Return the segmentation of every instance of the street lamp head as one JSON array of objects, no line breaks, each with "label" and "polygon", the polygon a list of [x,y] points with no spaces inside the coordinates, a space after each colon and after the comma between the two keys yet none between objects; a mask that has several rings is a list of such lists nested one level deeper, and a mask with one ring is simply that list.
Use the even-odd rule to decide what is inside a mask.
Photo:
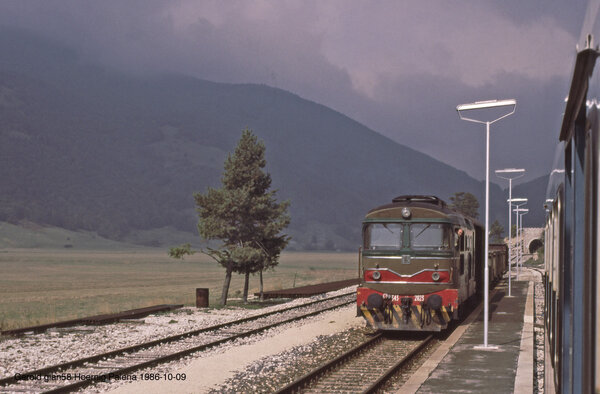
[{"label": "street lamp head", "polygon": [[496,176],[500,177],[498,178],[506,179],[510,180],[518,178],[524,175],[525,171],[525,169],[508,168],[505,169],[495,170]]},{"label": "street lamp head", "polygon": [[509,168],[505,168],[507,169],[503,169],[495,170],[496,175],[497,174],[523,174],[525,171],[525,169]]},{"label": "street lamp head", "polygon": [[516,106],[516,99],[508,99],[506,100],[496,100],[478,101],[473,103],[463,104],[457,106],[457,111],[464,111],[469,110],[490,108],[506,106]]},{"label": "street lamp head", "polygon": [[[472,103],[462,104],[457,106],[456,108],[460,118],[463,120],[469,121],[477,123],[491,124],[510,115],[514,114],[516,107],[516,99],[508,99],[506,100],[496,100],[480,101]],[[512,106],[512,110],[509,112],[490,121],[484,121],[466,117],[461,111],[466,111],[484,109],[507,107],[509,107]]]},{"label": "street lamp head", "polygon": [[525,203],[529,200],[526,198],[513,198],[511,199],[507,199],[507,202],[517,203],[521,202],[525,202]]}]

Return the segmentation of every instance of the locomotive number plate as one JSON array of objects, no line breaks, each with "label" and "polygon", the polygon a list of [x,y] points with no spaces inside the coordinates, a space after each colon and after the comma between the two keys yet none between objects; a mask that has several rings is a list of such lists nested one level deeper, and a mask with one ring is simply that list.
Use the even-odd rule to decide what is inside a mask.
[{"label": "locomotive number plate", "polygon": [[390,295],[386,293],[383,293],[382,296],[385,299],[391,299],[392,301],[396,301],[396,302],[400,301],[400,296],[398,295]]},{"label": "locomotive number plate", "polygon": [[414,301],[423,302],[424,302],[425,298],[424,299],[424,295],[414,295]]}]

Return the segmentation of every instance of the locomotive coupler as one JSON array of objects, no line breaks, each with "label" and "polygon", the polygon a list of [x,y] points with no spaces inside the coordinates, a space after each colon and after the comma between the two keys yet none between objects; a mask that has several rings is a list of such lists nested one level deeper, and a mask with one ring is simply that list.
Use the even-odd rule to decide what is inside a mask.
[{"label": "locomotive coupler", "polygon": [[430,308],[425,302],[422,306],[421,313],[420,326],[422,329],[424,325],[428,325],[431,324],[431,317]]},{"label": "locomotive coupler", "polygon": [[391,296],[387,295],[389,296],[384,296],[383,301],[383,307],[382,305],[383,311],[384,323],[387,324],[391,324],[393,320],[393,307],[392,300]]},{"label": "locomotive coupler", "polygon": [[404,323],[408,323],[409,319],[410,319],[411,311],[412,298],[408,297],[404,297],[402,298],[401,299],[401,307],[403,318]]}]

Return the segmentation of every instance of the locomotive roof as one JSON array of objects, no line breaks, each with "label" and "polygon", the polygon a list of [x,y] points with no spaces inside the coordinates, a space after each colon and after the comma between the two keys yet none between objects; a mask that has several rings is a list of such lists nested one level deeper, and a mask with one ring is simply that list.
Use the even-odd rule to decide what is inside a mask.
[{"label": "locomotive roof", "polygon": [[368,213],[374,212],[380,210],[401,207],[416,207],[432,209],[448,214],[457,213],[457,212],[449,208],[446,202],[435,196],[413,195],[402,195],[393,199],[391,204],[384,205],[371,209]]},{"label": "locomotive roof", "polygon": [[381,210],[406,207],[421,208],[434,210],[446,215],[452,221],[468,227],[475,225],[482,226],[479,222],[452,209],[448,206],[446,202],[436,196],[428,195],[402,195],[393,199],[391,204],[383,205],[372,209],[367,213],[367,217],[371,213]]}]

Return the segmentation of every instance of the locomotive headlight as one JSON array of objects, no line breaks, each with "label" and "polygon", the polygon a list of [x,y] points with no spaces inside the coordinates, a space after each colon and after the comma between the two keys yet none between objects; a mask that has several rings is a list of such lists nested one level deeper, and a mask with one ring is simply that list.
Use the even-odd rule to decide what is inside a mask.
[{"label": "locomotive headlight", "polygon": [[409,219],[411,216],[411,212],[409,208],[405,207],[403,207],[401,213],[403,218],[405,219]]},{"label": "locomotive headlight", "polygon": [[434,281],[438,281],[440,280],[440,276],[439,272],[433,272],[432,274],[432,278]]},{"label": "locomotive headlight", "polygon": [[378,271],[374,271],[372,275],[373,279],[375,280],[379,280],[381,277],[381,273]]}]

